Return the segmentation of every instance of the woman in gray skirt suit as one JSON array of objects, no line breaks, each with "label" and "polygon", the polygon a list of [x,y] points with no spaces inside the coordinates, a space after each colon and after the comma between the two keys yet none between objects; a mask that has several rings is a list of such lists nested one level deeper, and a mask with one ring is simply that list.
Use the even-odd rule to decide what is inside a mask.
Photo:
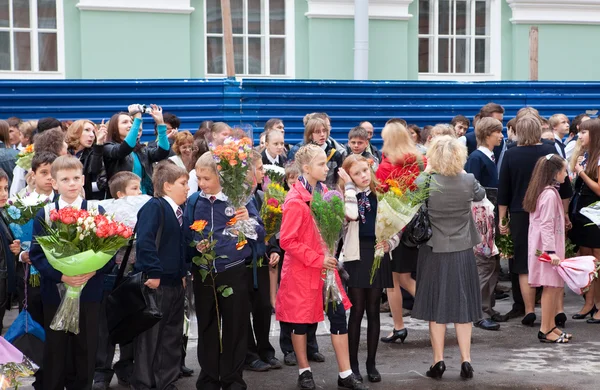
[{"label": "woman in gray skirt suit", "polygon": [[[446,324],[454,322],[461,356],[461,377],[467,379],[473,377],[473,369],[470,363],[470,350],[472,323],[478,321],[481,315],[481,295],[477,268],[473,248],[481,241],[471,213],[471,202],[482,200],[485,196],[485,191],[471,173],[467,174],[463,169],[467,156],[467,148],[454,138],[449,136],[442,136],[435,139],[427,152],[428,170],[432,177],[430,186],[431,190],[428,204],[429,216],[433,234],[431,240],[419,248],[415,303],[411,316],[429,322],[430,337],[433,350],[433,364],[427,372],[426,376],[440,380],[446,368],[443,360]],[[416,181],[422,186],[426,178],[422,174]]]}]

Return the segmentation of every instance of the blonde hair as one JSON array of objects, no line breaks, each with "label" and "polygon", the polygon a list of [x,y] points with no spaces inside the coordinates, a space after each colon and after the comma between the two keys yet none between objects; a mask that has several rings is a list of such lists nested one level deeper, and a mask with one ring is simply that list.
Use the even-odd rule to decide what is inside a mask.
[{"label": "blonde hair", "polygon": [[323,149],[319,146],[314,144],[308,144],[301,147],[295,155],[295,160],[301,172],[303,172],[302,166],[309,165],[316,156],[320,153],[324,153]]},{"label": "blonde hair", "polygon": [[323,127],[329,134],[329,129],[325,120],[317,117],[313,117],[307,120],[305,127],[304,136],[304,140],[305,144],[310,144],[312,141],[312,135],[319,127]]},{"label": "blonde hair", "polygon": [[429,147],[427,153],[427,162],[433,171],[444,176],[456,176],[462,172],[467,159],[467,148],[457,139],[447,135],[443,135],[435,138]]},{"label": "blonde hair", "polygon": [[96,129],[97,127],[92,121],[83,119],[84,120],[78,120],[72,123],[68,128],[66,134],[66,141],[69,148],[75,149],[80,146],[80,141],[83,130],[86,123],[90,124]]},{"label": "blonde hair", "polygon": [[23,122],[18,126],[19,130],[25,138],[29,139],[30,143],[32,141],[32,137],[35,130],[36,130],[38,121],[36,120],[30,120],[28,121]]},{"label": "blonde hair", "polygon": [[381,151],[392,163],[394,163],[401,159],[405,154],[420,155],[409,132],[404,125],[397,122],[393,122],[385,125],[382,131],[381,135],[384,141]]},{"label": "blonde hair", "polygon": [[498,120],[492,117],[484,117],[479,120],[475,128],[475,133],[478,146],[486,146],[485,143],[487,139],[491,135],[496,132],[502,132],[503,128],[502,123]]},{"label": "blonde hair", "polygon": [[526,115],[517,120],[515,127],[516,127],[516,132],[518,135],[518,145],[523,146],[529,146],[541,143],[542,127],[540,120],[534,115],[530,114],[531,115]]},{"label": "blonde hair", "polygon": [[450,136],[456,138],[456,133],[453,126],[450,124],[436,124],[430,131],[429,136],[431,140],[436,137],[445,135]]},{"label": "blonde hair", "polygon": [[51,166],[51,174],[52,178],[56,180],[58,171],[77,170],[83,173],[83,166],[79,159],[73,156],[69,155],[64,155],[55,159]]},{"label": "blonde hair", "polygon": [[202,169],[207,169],[213,171],[217,176],[218,174],[216,161],[215,163],[213,156],[211,152],[206,152],[200,156],[197,161],[195,165],[195,170],[198,171]]},{"label": "blonde hair", "polygon": [[567,120],[568,122],[568,117],[564,114],[559,113],[551,116],[548,121],[550,126],[551,131],[552,130],[558,125],[559,125],[561,119],[563,118]]},{"label": "blonde hair", "polygon": [[569,168],[570,172],[575,172],[575,165],[576,167],[578,157],[583,156],[585,151],[582,146],[582,140],[578,138],[575,145],[571,158],[569,162]]}]

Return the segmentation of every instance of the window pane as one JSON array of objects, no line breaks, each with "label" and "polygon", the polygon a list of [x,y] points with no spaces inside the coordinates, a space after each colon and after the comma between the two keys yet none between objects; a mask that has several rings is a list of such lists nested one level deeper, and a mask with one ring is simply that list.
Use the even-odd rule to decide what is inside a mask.
[{"label": "window pane", "polygon": [[451,2],[448,0],[439,0],[439,34],[447,35],[450,34],[451,28],[451,24],[450,20],[451,16]]},{"label": "window pane", "polygon": [[451,40],[447,38],[438,38],[438,73],[450,73],[450,66],[449,66],[451,58]]},{"label": "window pane", "polygon": [[10,70],[10,39],[9,32],[5,31],[0,31],[0,70]]},{"label": "window pane", "polygon": [[222,16],[221,11],[220,0],[206,0],[206,13],[207,33],[222,33]]},{"label": "window pane", "polygon": [[14,64],[15,70],[26,71],[31,71],[31,47],[30,32],[14,32]]},{"label": "window pane", "polygon": [[489,39],[475,39],[475,73],[489,73],[489,54],[490,56],[489,49]]},{"label": "window pane", "polygon": [[285,75],[285,38],[270,38],[270,74],[275,75]]},{"label": "window pane", "polygon": [[285,0],[270,0],[269,4],[270,26],[270,34],[277,35],[285,35]]},{"label": "window pane", "polygon": [[430,38],[419,38],[419,73],[429,73],[430,71],[429,67],[430,59]]},{"label": "window pane", "polygon": [[471,40],[458,38],[456,40],[456,66],[455,73],[471,73],[470,66],[470,60],[469,41]]},{"label": "window pane", "polygon": [[[470,22],[469,13],[467,9],[467,2],[463,0],[464,1],[456,1],[456,35],[466,35],[468,30],[467,28]],[[470,3],[469,6],[470,8]]]},{"label": "window pane", "polygon": [[235,69],[235,74],[244,74],[244,65],[245,61],[244,50],[244,39],[241,37],[234,37],[233,40],[234,51]]},{"label": "window pane", "polygon": [[56,29],[56,0],[38,0],[38,27],[41,28]]},{"label": "window pane", "polygon": [[14,27],[30,27],[30,19],[29,0],[13,0],[13,23]]},{"label": "window pane", "polygon": [[39,60],[40,64],[39,69],[41,71],[58,71],[57,56],[57,33],[39,33]]},{"label": "window pane", "polygon": [[0,27],[9,27],[9,0],[0,0]]},{"label": "window pane", "polygon": [[430,22],[429,24],[430,16],[430,0],[420,0],[419,3],[419,34],[430,34]]},{"label": "window pane", "polygon": [[475,34],[478,35],[487,35],[489,30],[488,13],[487,1],[476,1],[476,18],[475,25],[476,23]]},{"label": "window pane", "polygon": [[248,0],[248,34],[261,34],[262,30],[262,23],[261,0]]},{"label": "window pane", "polygon": [[207,74],[224,74],[224,57],[223,42],[223,38],[219,37],[207,37],[207,55],[206,59],[207,63]]},{"label": "window pane", "polygon": [[230,0],[231,8],[231,14],[233,30],[233,34],[244,34],[244,19],[243,4],[243,0]]},{"label": "window pane", "polygon": [[264,62],[263,57],[263,38],[248,38],[248,74],[264,74],[263,65]]}]

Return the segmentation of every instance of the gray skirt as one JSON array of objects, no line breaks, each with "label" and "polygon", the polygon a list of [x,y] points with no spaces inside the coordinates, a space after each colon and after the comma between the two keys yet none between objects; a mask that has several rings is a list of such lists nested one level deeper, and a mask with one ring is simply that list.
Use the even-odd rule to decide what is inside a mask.
[{"label": "gray skirt", "polygon": [[480,286],[475,256],[472,249],[458,252],[442,253],[434,253],[429,245],[422,245],[419,249],[419,253],[417,273],[415,302],[412,312],[412,317],[427,321],[431,321],[442,324],[455,323],[466,323],[475,322],[481,319],[482,307]]}]

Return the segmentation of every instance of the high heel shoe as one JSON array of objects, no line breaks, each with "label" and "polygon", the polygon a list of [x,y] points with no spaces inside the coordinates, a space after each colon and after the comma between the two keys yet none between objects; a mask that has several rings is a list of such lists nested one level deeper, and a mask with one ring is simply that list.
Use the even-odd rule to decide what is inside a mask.
[{"label": "high heel shoe", "polygon": [[553,332],[556,327],[555,327],[546,333],[541,332],[540,330],[538,333],[538,338],[540,342],[547,343],[568,343],[569,341],[564,336],[564,334],[558,336],[556,340],[551,340],[546,337]]},{"label": "high heel shoe", "polygon": [[523,325],[529,326],[533,326],[536,319],[536,317],[535,313],[528,313],[521,321]]},{"label": "high heel shoe", "polygon": [[461,368],[460,376],[464,379],[472,379],[474,370],[471,365],[470,362],[466,361],[462,363]]},{"label": "high heel shoe", "polygon": [[402,328],[404,329],[398,330],[394,329],[391,336],[387,337],[382,337],[379,341],[386,343],[392,343],[396,341],[397,339],[401,339],[402,344],[406,338],[408,334],[408,332],[406,328]]},{"label": "high heel shoe", "polygon": [[565,327],[566,321],[567,321],[567,317],[565,313],[558,313],[555,317],[555,322],[556,326],[561,328]]},{"label": "high heel shoe", "polygon": [[576,320],[580,320],[585,319],[588,315],[592,317],[597,311],[596,307],[594,306],[589,312],[581,314],[579,313],[573,315],[572,318],[572,319]]},{"label": "high heel shoe", "polygon": [[441,379],[446,369],[446,367],[444,362],[443,360],[438,362],[434,365],[430,367],[430,369],[426,372],[426,376],[431,378],[434,379]]}]

